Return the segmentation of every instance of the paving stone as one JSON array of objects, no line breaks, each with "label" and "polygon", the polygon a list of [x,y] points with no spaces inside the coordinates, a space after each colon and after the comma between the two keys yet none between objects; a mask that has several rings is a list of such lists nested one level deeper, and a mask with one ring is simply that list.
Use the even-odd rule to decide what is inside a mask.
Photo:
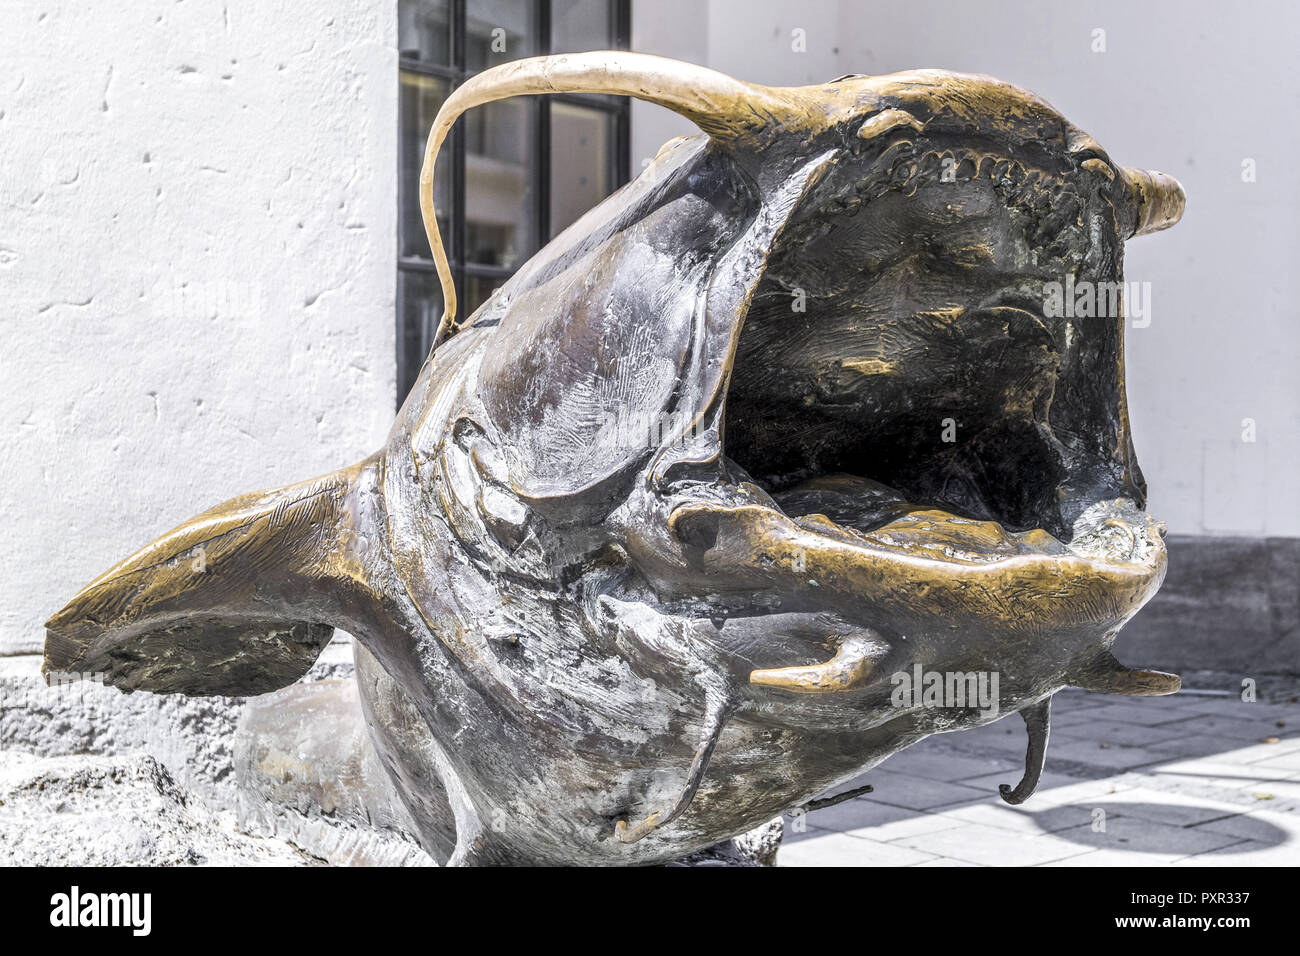
[{"label": "paving stone", "polygon": [[1248,744],[1240,738],[1206,734],[1200,735],[1183,733],[1171,739],[1150,744],[1147,749],[1174,757],[1197,757],[1217,754],[1226,757],[1230,754],[1243,753],[1254,754],[1254,747],[1274,747],[1274,753],[1286,753],[1289,748],[1281,743],[1272,745],[1259,743]]},{"label": "paving stone", "polygon": [[978,867],[981,865],[975,863],[947,858],[937,858],[913,865],[916,867]]},{"label": "paving stone", "polygon": [[986,794],[971,787],[881,770],[872,770],[864,778],[876,788],[870,796],[861,799],[917,810],[925,810],[983,798]]},{"label": "paving stone", "polygon": [[1101,746],[1107,741],[1088,741],[1070,738],[1054,741],[1049,745],[1048,758],[1049,766],[1053,761],[1085,764],[1090,767],[1115,771],[1121,771],[1158,764],[1168,760],[1168,755],[1137,747],[1118,745]]},{"label": "paving stone", "polygon": [[1237,837],[1244,840],[1280,847],[1289,843],[1300,849],[1300,812],[1280,813],[1261,809],[1199,824],[1196,828]]},{"label": "paving stone", "polygon": [[1055,733],[1066,727],[1075,727],[1089,724],[1096,721],[1097,708],[1083,708],[1063,713],[1059,713],[1054,706],[1051,720],[1052,732]]},{"label": "paving stone", "polygon": [[827,833],[794,843],[783,843],[778,855],[777,865],[783,867],[806,866],[908,866],[934,859],[934,854],[890,843],[881,843],[837,833]]},{"label": "paving stone", "polygon": [[1281,755],[1275,758],[1260,760],[1244,764],[1252,769],[1262,773],[1266,772],[1271,777],[1285,776],[1289,775],[1293,778],[1300,770],[1300,751]]},{"label": "paving stone", "polygon": [[955,821],[961,824],[977,824],[991,826],[1029,836],[1054,832],[1088,823],[1091,819],[1091,810],[1086,807],[1069,804],[1029,809],[1027,804],[1017,807],[1010,806],[999,799],[996,803],[990,802],[969,805],[942,811],[934,816]]},{"label": "paving stone", "polygon": [[[1054,773],[1048,770],[1039,779],[1039,787],[1024,804],[1027,808],[1034,809],[1086,801],[1095,796],[1135,786],[1135,783],[1117,784],[1117,778],[1101,775],[1090,780]],[[997,794],[997,783],[1015,783],[1015,781],[1000,775],[961,780],[968,787],[974,787],[991,793],[992,799],[1002,803]]]},{"label": "paving stone", "polygon": [[1210,785],[1224,789],[1240,789],[1246,787],[1259,787],[1270,775],[1257,769],[1255,765],[1245,764],[1236,764],[1219,759],[1217,754],[1209,757],[1183,759],[1167,762],[1149,770],[1150,775],[1170,783]]},{"label": "paving stone", "polygon": [[792,818],[787,816],[783,818],[783,835],[781,845],[782,850],[796,843],[814,839],[837,832],[833,830],[818,827],[806,821],[800,823],[796,822],[798,818]]},{"label": "paving stone", "polygon": [[1075,739],[1133,747],[1140,747],[1185,736],[1184,730],[1172,730],[1161,727],[1107,720],[1092,720],[1085,723],[1059,728],[1053,725],[1052,734],[1058,741],[1062,739]]},{"label": "paving stone", "polygon": [[936,780],[951,781],[998,772],[1009,771],[1023,764],[1023,760],[1008,756],[991,755],[984,757],[966,755],[947,749],[921,750],[921,744],[892,758],[888,764],[888,770]]},{"label": "paving stone", "polygon": [[1265,737],[1294,738],[1298,731],[1288,731],[1274,727],[1275,722],[1267,719],[1253,719],[1246,717],[1196,714],[1165,723],[1160,726],[1178,731],[1188,736],[1198,736],[1211,735],[1236,738],[1253,743],[1258,742]]},{"label": "paving stone", "polygon": [[1271,704],[1259,701],[1251,702],[1242,701],[1238,696],[1206,699],[1196,705],[1196,714],[1208,716],[1223,716],[1248,719],[1256,719],[1285,720],[1290,717],[1300,722],[1300,705],[1290,704]]},{"label": "paving stone", "polygon": [[1193,712],[1194,705],[1186,702],[1163,703],[1167,701],[1175,701],[1175,697],[1145,698],[1138,702],[1109,703],[1088,712],[1098,721],[1116,721],[1147,726],[1156,725],[1183,718]]},{"label": "paving stone", "polygon": [[1051,861],[1040,865],[1046,867],[1128,867],[1136,865],[1151,865],[1152,861],[1144,858],[1139,861],[1131,852],[1120,850],[1105,850],[1100,849],[1058,860]]},{"label": "paving stone", "polygon": [[824,831],[839,832],[863,827],[867,827],[909,818],[915,815],[915,811],[903,808],[870,801],[864,797],[858,797],[830,807],[808,813],[805,818],[808,825]]},{"label": "paving stone", "polygon": [[1237,837],[1196,828],[1165,824],[1133,816],[1107,816],[1104,832],[1094,830],[1092,824],[1058,832],[1053,837],[1073,844],[1102,850],[1121,851],[1132,856],[1130,865],[1150,865],[1170,863],[1189,855],[1206,852],[1240,841]]},{"label": "paving stone", "polygon": [[[1245,812],[1267,808],[1279,813],[1297,808],[1300,804],[1245,787],[1228,786],[1226,781],[1210,777],[1201,778],[1153,775],[1145,777],[1130,775],[1138,778],[1135,785],[1149,788],[1163,792],[1180,794],[1188,797],[1210,801],[1220,801],[1238,806]],[[1263,800],[1255,797],[1256,792],[1261,793]]]},{"label": "paving stone", "polygon": [[1292,845],[1282,847],[1251,841],[1246,841],[1211,851],[1190,856],[1174,861],[1171,865],[1178,867],[1192,866],[1197,867],[1228,867],[1291,866],[1300,865],[1300,847]]},{"label": "paving stone", "polygon": [[[871,801],[867,798],[857,798],[835,806],[808,814],[807,821],[819,830],[847,833],[885,843],[901,837],[957,826],[960,822],[903,807]],[[793,828],[787,826],[787,833]]]},{"label": "paving stone", "polygon": [[1300,801],[1300,780],[1266,780],[1254,785],[1241,788],[1250,792],[1258,798],[1263,794],[1268,794],[1271,798],[1295,804]]},{"label": "paving stone", "polygon": [[1092,709],[1107,705],[1108,700],[1106,696],[1075,690],[1067,690],[1056,693],[1053,698],[1053,713],[1060,712],[1062,713]]},{"label": "paving stone", "polygon": [[966,752],[979,751],[987,748],[997,752],[1023,753],[1027,744],[1027,735],[1022,721],[1015,717],[1014,723],[1005,719],[989,725],[961,732],[952,743]]},{"label": "paving stone", "polygon": [[1297,764],[1300,770],[1300,738],[1293,738],[1283,739],[1279,738],[1276,743],[1257,743],[1246,746],[1232,752],[1235,759],[1241,759],[1249,763],[1267,760],[1272,761],[1284,758]]},{"label": "paving stone", "polygon": [[909,817],[871,827],[844,831],[849,835],[884,842],[901,841],[912,836],[960,827],[966,825],[961,821],[951,819],[935,813],[916,813],[909,811],[914,814]]},{"label": "paving stone", "polygon": [[[1008,866],[1034,865],[1086,852],[1090,847],[1060,839],[1055,835],[1024,836],[1002,828],[977,824],[926,834],[905,839],[889,845],[902,845],[937,856],[962,860],[983,865]],[[1218,834],[1216,839],[1226,839]]]},{"label": "paving stone", "polygon": [[1247,806],[1174,792],[1162,791],[1144,787],[1136,787],[1094,798],[1093,806],[1107,810],[1108,816],[1134,817],[1173,826],[1193,826],[1248,812]]}]

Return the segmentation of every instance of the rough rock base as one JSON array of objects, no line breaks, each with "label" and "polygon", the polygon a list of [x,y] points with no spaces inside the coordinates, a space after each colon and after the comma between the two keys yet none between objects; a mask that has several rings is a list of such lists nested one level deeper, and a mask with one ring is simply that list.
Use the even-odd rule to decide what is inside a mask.
[{"label": "rough rock base", "polygon": [[[351,647],[333,645],[304,683],[251,700],[127,694],[90,682],[46,688],[35,657],[0,660],[0,865],[401,865],[430,865],[433,861],[409,836],[409,818],[370,745],[351,674]],[[779,819],[742,836],[671,864],[697,866],[773,866],[782,831]]]},{"label": "rough rock base", "polygon": [[176,785],[166,768],[149,756],[71,756],[47,758],[0,750],[0,863],[22,866],[308,865],[320,862],[287,842],[245,836],[235,831],[233,817],[214,814],[199,799]]}]

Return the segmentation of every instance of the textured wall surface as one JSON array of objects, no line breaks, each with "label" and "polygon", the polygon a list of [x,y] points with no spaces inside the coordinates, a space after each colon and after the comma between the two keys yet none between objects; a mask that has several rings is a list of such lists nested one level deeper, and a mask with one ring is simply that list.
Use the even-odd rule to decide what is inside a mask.
[{"label": "textured wall surface", "polygon": [[[1128,244],[1127,280],[1150,283],[1150,325],[1127,331],[1129,396],[1138,457],[1151,487],[1150,509],[1178,533],[1300,537],[1300,295],[1300,275],[1293,266],[1300,252],[1300,186],[1290,167],[1300,151],[1300,126],[1288,119],[1300,111],[1300,85],[1293,62],[1300,8],[1283,0],[1270,0],[1227,11],[1219,5],[1170,0],[1073,4],[999,0],[960,5],[942,0],[839,0],[800,4],[784,0],[669,0],[634,4],[633,46],[646,52],[688,58],[747,80],[782,86],[823,82],[846,73],[880,74],[919,67],[991,74],[1034,90],[1094,137],[1122,164],[1162,170],[1179,178],[1188,193],[1187,213],[1176,229]],[[670,136],[694,132],[689,123],[652,105],[633,105],[633,168]],[[1254,442],[1243,441],[1243,419],[1254,420]],[[1254,182],[1242,181],[1245,160],[1254,160]]]},{"label": "textured wall surface", "polygon": [[4,339],[0,397],[0,513],[7,538],[0,578],[0,654],[38,649],[43,620],[94,576],[182,520],[230,496],[335,469],[380,447],[393,414],[396,161],[396,3],[325,0],[306,6],[281,0],[134,0],[130,3],[0,1],[0,316]]}]

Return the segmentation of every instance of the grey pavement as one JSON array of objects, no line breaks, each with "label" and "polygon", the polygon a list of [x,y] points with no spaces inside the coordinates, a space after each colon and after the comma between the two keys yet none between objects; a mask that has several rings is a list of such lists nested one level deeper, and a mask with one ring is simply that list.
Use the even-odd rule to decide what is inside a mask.
[{"label": "grey pavement", "polygon": [[1234,696],[1184,692],[1164,698],[1117,698],[1068,689],[1056,695],[1047,764],[1037,793],[1019,808],[1006,805],[997,794],[998,783],[1015,784],[1022,772],[1026,737],[1023,723],[1015,714],[976,730],[934,736],[895,756],[844,788],[870,782],[874,792],[798,818],[787,817],[779,866],[1215,866],[1300,864],[1300,703],[1245,702]]}]

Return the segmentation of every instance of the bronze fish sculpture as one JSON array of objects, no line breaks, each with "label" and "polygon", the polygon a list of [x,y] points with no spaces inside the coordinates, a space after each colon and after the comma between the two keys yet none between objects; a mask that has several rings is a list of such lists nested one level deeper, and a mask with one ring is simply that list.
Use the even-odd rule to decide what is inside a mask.
[{"label": "bronze fish sculpture", "polygon": [[[1122,282],[1123,241],[1176,223],[1185,197],[1170,176],[1116,166],[1098,144],[1029,91],[986,77],[927,70],[786,89],[750,84],[690,64],[621,51],[517,60],[475,76],[450,95],[433,125],[421,181],[423,209],[447,310],[434,346],[381,452],[315,481],[233,499],[179,526],[95,580],[47,623],[46,672],[97,672],[125,691],[257,695],[298,680],[339,627],[355,634],[359,684],[373,738],[432,855],[456,864],[644,864],[668,861],[740,833],[840,786],[916,740],[1022,712],[1030,737],[1024,780],[1002,794],[1017,803],[1034,789],[1045,753],[1051,695],[1065,686],[1136,696],[1177,691],[1177,676],[1122,667],[1109,652],[1118,630],[1160,587],[1167,557],[1132,447],[1125,394],[1122,308],[1091,305],[1062,320],[1045,303],[1051,283],[1106,293]],[[703,133],[668,143],[644,172],[556,237],[462,324],[432,205],[433,160],[457,117],[471,107],[509,96],[564,92],[630,95],[689,117]],[[996,677],[993,707],[898,694],[900,674]]]}]

